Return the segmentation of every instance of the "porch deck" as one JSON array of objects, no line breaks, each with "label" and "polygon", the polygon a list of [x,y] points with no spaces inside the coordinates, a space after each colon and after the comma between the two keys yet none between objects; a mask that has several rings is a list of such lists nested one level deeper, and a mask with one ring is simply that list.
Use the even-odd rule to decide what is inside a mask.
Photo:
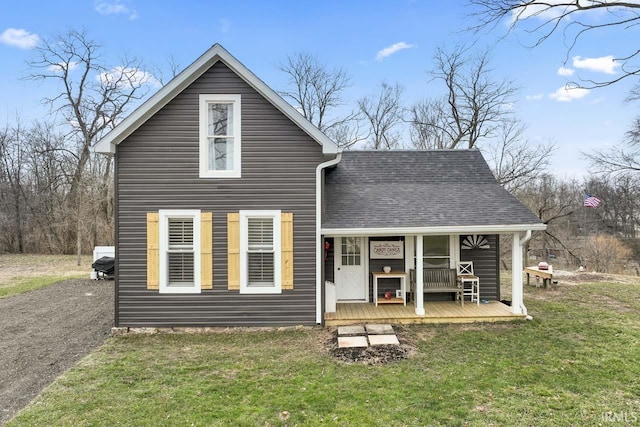
[{"label": "porch deck", "polygon": [[392,323],[399,324],[422,323],[463,323],[509,321],[525,319],[525,315],[511,313],[510,307],[497,301],[492,301],[486,304],[465,303],[464,307],[454,302],[424,302],[426,316],[416,316],[414,307],[411,303],[406,306],[388,304],[376,306],[372,303],[338,303],[336,313],[325,313],[325,326],[338,326],[362,323]]}]

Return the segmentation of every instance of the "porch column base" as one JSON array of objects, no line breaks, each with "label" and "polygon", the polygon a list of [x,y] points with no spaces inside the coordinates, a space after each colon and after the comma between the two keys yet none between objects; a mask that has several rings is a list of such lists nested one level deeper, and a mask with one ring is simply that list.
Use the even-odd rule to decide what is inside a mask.
[{"label": "porch column base", "polygon": [[416,307],[415,310],[415,314],[419,316],[425,316],[426,314],[426,312],[423,306],[422,308]]}]

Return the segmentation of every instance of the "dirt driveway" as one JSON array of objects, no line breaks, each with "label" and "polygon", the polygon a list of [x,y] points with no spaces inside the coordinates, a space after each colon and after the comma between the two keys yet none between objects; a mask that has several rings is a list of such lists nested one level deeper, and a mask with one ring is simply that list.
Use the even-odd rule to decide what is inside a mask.
[{"label": "dirt driveway", "polygon": [[98,281],[73,279],[16,296],[0,299],[0,426],[11,418],[58,376],[102,343],[108,335],[113,323],[114,302],[113,304],[114,286],[113,281]]}]

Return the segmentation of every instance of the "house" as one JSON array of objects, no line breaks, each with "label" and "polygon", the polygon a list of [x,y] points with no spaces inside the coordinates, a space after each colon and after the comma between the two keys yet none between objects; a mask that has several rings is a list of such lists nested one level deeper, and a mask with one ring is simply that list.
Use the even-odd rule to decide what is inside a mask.
[{"label": "house", "polygon": [[[342,152],[336,145],[217,43],[131,114],[96,144],[94,151],[115,156],[116,327],[241,326],[312,325],[325,322],[325,301],[336,302],[324,281],[334,282],[337,302],[372,305],[375,273],[387,264],[404,275],[403,303],[407,297],[406,273],[430,265],[454,266],[457,260],[474,260],[480,280],[482,299],[498,301],[498,233],[513,234],[513,271],[522,271],[522,239],[546,226],[496,182],[479,152],[461,150],[377,152]],[[404,306],[416,320],[430,313],[422,297],[423,277],[417,274],[415,301]],[[511,313],[521,316],[527,313],[522,301],[522,278],[514,277]],[[450,299],[450,295],[433,295],[434,299]],[[385,259],[378,251],[394,252]]]}]

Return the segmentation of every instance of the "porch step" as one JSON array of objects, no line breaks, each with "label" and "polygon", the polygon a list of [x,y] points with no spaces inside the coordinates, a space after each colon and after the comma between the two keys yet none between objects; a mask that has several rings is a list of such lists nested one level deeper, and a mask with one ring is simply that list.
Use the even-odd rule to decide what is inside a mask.
[{"label": "porch step", "polygon": [[395,334],[392,326],[388,324],[371,324],[365,326],[357,325],[342,326],[338,327],[338,347],[343,348],[364,347],[382,345],[399,345],[399,340]]},{"label": "porch step", "polygon": [[371,346],[384,345],[399,345],[399,341],[396,335],[392,333],[392,335],[368,335],[369,343]]},{"label": "porch step", "polygon": [[383,335],[394,334],[394,331],[392,326],[388,324],[369,324],[367,325],[366,326],[366,330],[369,335]]},{"label": "porch step", "polygon": [[367,336],[349,336],[345,337],[338,337],[338,347],[341,348],[366,347],[368,347]]},{"label": "porch step", "polygon": [[338,327],[338,336],[343,336],[364,335],[365,333],[365,329],[363,326],[355,325],[352,325],[348,326],[342,326]]}]

